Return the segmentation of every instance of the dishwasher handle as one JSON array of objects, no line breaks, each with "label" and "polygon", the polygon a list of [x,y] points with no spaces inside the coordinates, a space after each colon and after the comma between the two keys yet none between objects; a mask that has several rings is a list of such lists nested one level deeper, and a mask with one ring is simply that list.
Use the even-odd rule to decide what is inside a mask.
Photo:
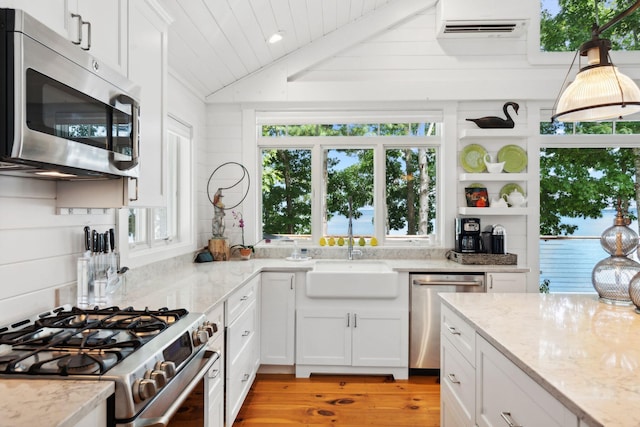
[{"label": "dishwasher handle", "polygon": [[455,280],[429,280],[413,279],[413,285],[423,286],[427,285],[436,286],[482,286],[484,282],[477,280],[479,281],[471,280],[459,280],[461,281]]}]

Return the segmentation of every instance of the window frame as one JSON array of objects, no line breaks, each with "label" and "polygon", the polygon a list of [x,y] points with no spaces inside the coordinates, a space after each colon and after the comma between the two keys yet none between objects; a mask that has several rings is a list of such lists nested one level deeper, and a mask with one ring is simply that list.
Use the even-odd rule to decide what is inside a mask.
[{"label": "window frame", "polygon": [[[385,229],[384,217],[386,209],[386,182],[385,163],[386,149],[411,148],[436,149],[436,209],[437,215],[433,234],[440,235],[442,231],[438,229],[442,222],[439,218],[446,214],[446,209],[442,202],[441,187],[440,183],[444,179],[443,172],[444,119],[442,111],[397,111],[393,112],[363,112],[356,114],[349,112],[256,112],[256,145],[258,164],[257,182],[262,183],[262,149],[311,149],[311,165],[312,199],[311,238],[292,237],[312,244],[318,242],[323,233],[321,209],[324,204],[324,185],[320,186],[316,184],[323,182],[322,155],[324,149],[373,149],[374,161],[374,235],[378,239],[379,245],[396,246],[406,245],[418,241],[427,242],[428,235],[387,236]],[[350,136],[262,136],[262,125],[288,125],[344,123],[415,123],[432,122],[436,123],[436,134],[431,136],[404,135]],[[257,235],[262,236],[262,213],[256,222]],[[262,197],[257,196],[257,212],[262,212]]]},{"label": "window frame", "polygon": [[[121,257],[121,262],[127,262],[128,267],[133,267],[179,255],[187,251],[195,250],[195,198],[192,172],[194,164],[195,143],[192,126],[172,116],[168,116],[163,147],[164,155],[168,156],[168,143],[171,133],[181,138],[177,147],[177,185],[175,189],[176,217],[175,221],[177,228],[174,235],[158,239],[154,239],[154,210],[161,207],[138,208],[126,207],[119,209],[118,222]],[[128,243],[128,229],[129,213],[131,209],[135,209],[145,217],[139,221],[145,224],[146,239],[140,242]],[[167,164],[164,173],[168,173],[170,169]],[[171,187],[168,183],[165,191],[170,191]]]}]

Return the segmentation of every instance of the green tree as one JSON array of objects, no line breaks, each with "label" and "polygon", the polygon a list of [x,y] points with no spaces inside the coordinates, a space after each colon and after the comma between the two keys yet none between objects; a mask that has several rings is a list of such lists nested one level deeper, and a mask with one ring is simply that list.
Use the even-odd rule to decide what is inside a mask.
[{"label": "green tree", "polygon": [[[559,0],[560,11],[554,16],[546,9],[541,10],[540,36],[541,50],[546,51],[576,51],[581,44],[591,39],[592,26],[596,23],[600,26],[608,22],[615,16],[631,5],[634,1],[628,0],[610,0],[597,2],[598,10],[596,15],[594,2],[585,0]],[[613,50],[638,50],[640,46],[639,32],[640,28],[640,14],[636,13],[628,16],[604,32],[601,37],[611,40]]]},{"label": "green tree", "polygon": [[263,151],[263,169],[262,186],[263,208],[263,231],[265,235],[274,234],[311,234],[311,150],[292,150],[274,149]]}]

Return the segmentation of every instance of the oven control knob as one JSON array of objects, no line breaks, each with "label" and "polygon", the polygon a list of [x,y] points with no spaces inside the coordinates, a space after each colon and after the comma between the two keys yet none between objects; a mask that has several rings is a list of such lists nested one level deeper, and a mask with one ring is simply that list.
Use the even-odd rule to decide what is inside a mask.
[{"label": "oven control knob", "polygon": [[216,323],[213,323],[208,321],[203,324],[202,328],[206,330],[209,336],[210,337],[212,337],[217,331],[218,333],[218,327]]},{"label": "oven control knob", "polygon": [[176,375],[176,370],[175,363],[172,361],[158,361],[155,365],[154,370],[164,372],[166,378],[171,378]]},{"label": "oven control knob", "polygon": [[157,392],[156,382],[152,379],[146,378],[138,379],[134,383],[132,387],[133,396],[136,403],[142,402],[154,396]]},{"label": "oven control knob", "polygon": [[198,329],[193,332],[193,341],[195,346],[198,346],[203,344],[207,342],[208,341],[209,335],[206,330],[202,329],[202,327],[199,327]]},{"label": "oven control knob", "polygon": [[151,370],[148,370],[145,374],[145,378],[151,379],[155,381],[156,385],[157,388],[161,388],[165,386],[167,382],[167,375],[164,371],[155,369]]}]

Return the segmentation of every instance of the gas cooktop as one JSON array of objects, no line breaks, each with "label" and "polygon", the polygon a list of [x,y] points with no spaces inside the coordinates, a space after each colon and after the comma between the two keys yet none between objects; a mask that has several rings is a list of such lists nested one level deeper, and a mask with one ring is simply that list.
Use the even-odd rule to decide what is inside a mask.
[{"label": "gas cooktop", "polygon": [[184,309],[170,310],[165,308],[157,310],[135,310],[130,307],[122,309],[118,307],[88,309],[72,308],[58,308],[50,313],[0,329],[0,374],[54,375],[65,376],[78,374],[87,375],[99,375],[103,374],[189,313]]}]

